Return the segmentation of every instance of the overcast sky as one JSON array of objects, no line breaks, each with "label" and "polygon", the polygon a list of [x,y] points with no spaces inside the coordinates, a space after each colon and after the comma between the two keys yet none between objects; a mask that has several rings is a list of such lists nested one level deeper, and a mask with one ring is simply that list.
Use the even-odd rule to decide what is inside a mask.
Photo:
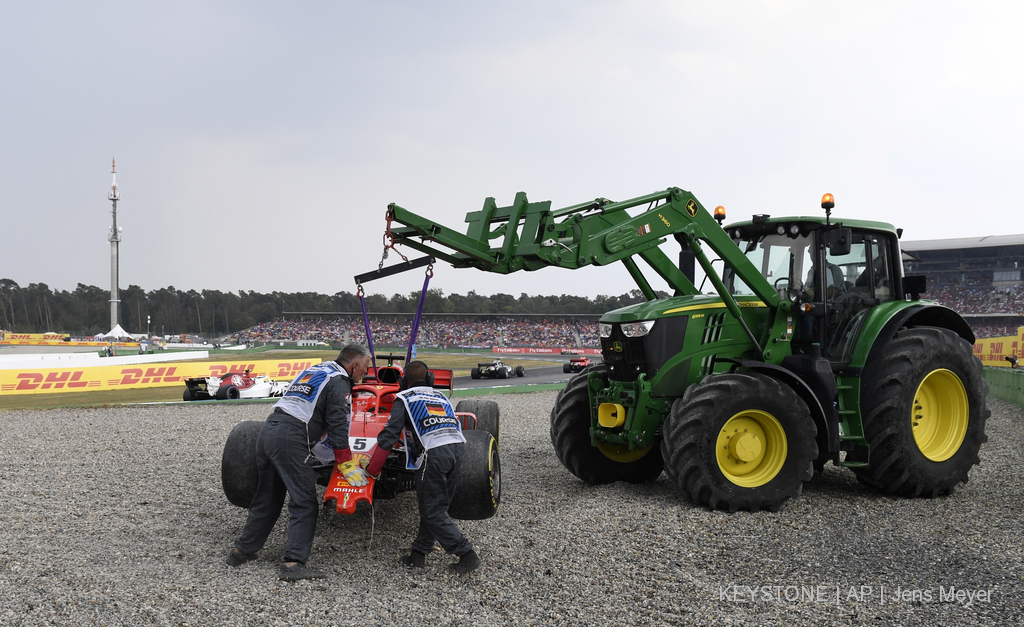
[{"label": "overcast sky", "polygon": [[[1021,2],[548,1],[536,2],[0,2],[0,278],[73,290],[78,282],[109,288],[110,159],[118,158],[121,287],[278,291],[353,291],[352,275],[377,268],[386,207],[391,201],[459,230],[488,195],[508,206],[517,190],[561,208],[601,196],[621,200],[676,185],[693,192],[706,206],[724,205],[732,221],[755,213],[817,215],[822,193],[835,194],[837,216],[892,221],[911,240],[1024,232],[1024,214],[1017,205],[1024,162],[1024,8]],[[622,267],[498,275],[439,266],[432,284],[448,293],[619,294],[635,287]],[[416,292],[423,280],[419,271],[367,285],[371,292]],[[676,243],[662,246],[674,259]]]}]

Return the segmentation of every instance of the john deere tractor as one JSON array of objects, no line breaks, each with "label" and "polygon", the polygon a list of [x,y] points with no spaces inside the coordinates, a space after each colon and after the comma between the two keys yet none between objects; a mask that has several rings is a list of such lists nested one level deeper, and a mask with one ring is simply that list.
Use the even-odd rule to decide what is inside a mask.
[{"label": "john deere tractor", "polygon": [[[887,493],[911,496],[942,496],[967,479],[985,437],[987,383],[971,348],[975,337],[964,319],[952,310],[921,298],[926,279],[903,276],[898,230],[885,223],[854,220],[832,221],[832,195],[823,197],[824,216],[780,218],[761,215],[723,227],[724,208],[710,214],[690,192],[673,188],[620,202],[602,198],[558,210],[518,193],[512,206],[498,207],[492,197],[468,216],[465,235],[392,204],[388,208],[386,241],[411,247],[457,266],[502,273],[556,266],[571,269],[622,262],[648,301],[604,314],[599,323],[603,362],[575,376],[558,396],[551,414],[551,439],[559,459],[572,474],[589,483],[654,481],[664,471],[685,496],[707,507],[735,511],[777,510],[828,462],[850,468],[864,484]],[[637,261],[642,262],[674,290],[672,297],[658,298]],[[682,246],[676,262],[659,247],[670,236]],[[693,284],[697,264],[710,284],[707,295]]]}]

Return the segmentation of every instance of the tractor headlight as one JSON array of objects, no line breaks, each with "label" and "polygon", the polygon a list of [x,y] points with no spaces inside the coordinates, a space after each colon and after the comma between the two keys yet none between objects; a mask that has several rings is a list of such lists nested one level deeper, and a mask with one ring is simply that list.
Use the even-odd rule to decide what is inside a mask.
[{"label": "tractor headlight", "polygon": [[607,323],[599,323],[599,334],[601,338],[607,338],[611,337],[612,333],[612,325]]},{"label": "tractor headlight", "polygon": [[646,336],[654,326],[656,320],[648,320],[634,323],[625,323],[621,325],[622,333],[628,338],[636,338]]}]

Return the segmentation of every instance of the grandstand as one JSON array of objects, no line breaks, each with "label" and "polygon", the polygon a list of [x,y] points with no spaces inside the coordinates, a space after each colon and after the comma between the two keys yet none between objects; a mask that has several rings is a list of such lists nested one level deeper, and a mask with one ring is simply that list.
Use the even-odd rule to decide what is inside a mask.
[{"label": "grandstand", "polygon": [[[417,338],[417,346],[435,348],[551,347],[570,348],[599,348],[597,323],[598,315],[481,314],[477,315],[423,314]],[[238,342],[256,344],[282,340],[353,341],[365,343],[365,325],[360,313],[285,312],[288,317],[257,325],[238,333]],[[369,316],[375,347],[402,346],[408,342],[413,314],[393,313]]]},{"label": "grandstand", "polygon": [[1024,325],[1024,289],[1022,279],[1024,271],[1024,235],[1000,235],[994,236],[901,242],[901,248],[912,257],[904,261],[905,275],[926,275],[928,280],[928,287],[925,297],[935,300],[959,312],[971,325],[978,337],[996,337],[1016,334],[1017,328]]}]

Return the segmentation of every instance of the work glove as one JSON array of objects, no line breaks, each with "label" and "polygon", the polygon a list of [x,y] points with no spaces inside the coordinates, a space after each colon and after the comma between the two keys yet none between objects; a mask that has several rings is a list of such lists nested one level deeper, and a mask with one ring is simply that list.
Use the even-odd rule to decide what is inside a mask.
[{"label": "work glove", "polygon": [[373,478],[378,479],[385,462],[390,452],[379,446],[375,448],[375,449],[366,466],[366,473]]},{"label": "work glove", "polygon": [[350,485],[356,487],[362,487],[369,483],[363,468],[358,461],[354,459],[349,460],[338,465],[338,469]]}]

